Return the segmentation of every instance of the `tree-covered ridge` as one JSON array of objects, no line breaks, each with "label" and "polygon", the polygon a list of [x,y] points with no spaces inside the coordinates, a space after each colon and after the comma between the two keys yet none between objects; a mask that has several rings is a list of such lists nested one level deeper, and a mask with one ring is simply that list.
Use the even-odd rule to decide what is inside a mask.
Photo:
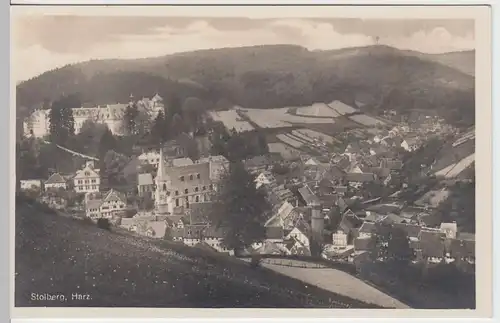
[{"label": "tree-covered ridge", "polygon": [[384,46],[375,46],[334,51],[309,51],[298,46],[276,45],[198,51],[148,59],[93,61],[66,67],[45,73],[38,77],[20,84],[17,88],[17,106],[31,107],[56,98],[62,94],[80,92],[84,101],[98,103],[127,102],[131,92],[137,97],[150,96],[157,92],[164,97],[176,92],[183,100],[190,96],[199,97],[208,108],[236,104],[249,108],[276,108],[288,106],[308,105],[314,102],[328,102],[337,99],[353,105],[362,98],[366,109],[392,109],[402,111],[413,109],[435,109],[454,124],[469,125],[474,124],[474,77],[441,63],[403,51]]}]

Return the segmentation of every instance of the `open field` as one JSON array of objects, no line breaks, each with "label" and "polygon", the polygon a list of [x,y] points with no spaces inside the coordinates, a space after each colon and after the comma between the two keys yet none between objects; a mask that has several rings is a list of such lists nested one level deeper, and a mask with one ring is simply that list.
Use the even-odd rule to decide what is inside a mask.
[{"label": "open field", "polygon": [[373,117],[372,117],[362,114],[358,115],[354,115],[349,117],[349,119],[350,119],[365,126],[374,126],[380,124],[380,125],[384,125],[385,123],[382,121]]},{"label": "open field", "polygon": [[262,266],[288,276],[325,289],[344,295],[348,295],[357,299],[372,303],[384,307],[389,308],[406,309],[410,307],[388,295],[371,286],[359,279],[347,273],[337,269],[329,268],[305,268],[291,267],[271,264],[263,262]]},{"label": "open field", "polygon": [[235,110],[228,110],[226,111],[211,111],[210,114],[214,121],[219,121],[223,123],[227,129],[234,129],[238,132],[250,131],[254,129],[252,125],[246,121],[242,120]]},{"label": "open field", "polygon": [[358,112],[358,110],[340,101],[336,100],[326,105],[328,106],[328,107],[336,112],[340,115],[342,115],[354,113]]},{"label": "open field", "polygon": [[311,117],[327,117],[334,118],[339,116],[342,115],[331,108],[326,104],[322,103],[316,103],[312,105],[304,107],[300,107],[296,109],[296,114],[300,116]]},{"label": "open field", "polygon": [[269,152],[274,153],[280,153],[283,158],[286,159],[291,159],[300,156],[300,151],[289,146],[283,143],[269,143],[268,146],[269,148]]},{"label": "open field", "polygon": [[453,178],[457,176],[465,170],[474,163],[475,159],[475,154],[472,154],[462,159],[458,162],[450,165],[440,170],[435,173],[436,176],[443,176],[446,178]]},{"label": "open field", "polygon": [[[70,307],[200,307],[208,308],[227,307],[279,307],[286,308],[309,307],[373,307],[362,302],[315,287],[265,269],[253,270],[238,259],[166,241],[135,237],[127,233],[106,231],[76,219],[60,216],[40,210],[36,203],[16,200],[16,222],[15,305],[19,307],[29,306]],[[31,301],[31,293],[65,294],[69,298],[66,302],[42,301]],[[71,300],[71,293],[91,294],[91,300]]]},{"label": "open field", "polygon": [[299,129],[291,131],[293,134],[304,139],[312,140],[311,139],[311,138],[315,139],[322,138],[322,140],[326,143],[332,144],[339,141],[334,138],[325,134],[313,130],[307,129]]},{"label": "open field", "polygon": [[303,142],[302,142],[290,137],[288,134],[280,134],[276,136],[279,140],[290,146],[294,148],[300,148],[303,144]]},{"label": "open field", "polygon": [[297,123],[320,123],[331,124],[335,123],[335,118],[319,118],[300,116],[289,114],[288,111],[289,108],[279,108],[277,109],[250,109],[240,110],[244,113],[257,125],[262,128],[277,128],[288,127],[292,126]]}]

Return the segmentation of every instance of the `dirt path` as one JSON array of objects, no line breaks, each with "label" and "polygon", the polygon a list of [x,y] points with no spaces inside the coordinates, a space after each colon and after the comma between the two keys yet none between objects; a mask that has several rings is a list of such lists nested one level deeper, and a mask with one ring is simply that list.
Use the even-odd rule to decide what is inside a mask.
[{"label": "dirt path", "polygon": [[390,308],[405,309],[410,308],[409,306],[380,291],[357,278],[349,274],[339,270],[330,268],[304,268],[290,267],[270,264],[263,262],[262,266],[277,272],[302,281],[319,287],[326,290],[366,302],[372,303],[381,306]]}]

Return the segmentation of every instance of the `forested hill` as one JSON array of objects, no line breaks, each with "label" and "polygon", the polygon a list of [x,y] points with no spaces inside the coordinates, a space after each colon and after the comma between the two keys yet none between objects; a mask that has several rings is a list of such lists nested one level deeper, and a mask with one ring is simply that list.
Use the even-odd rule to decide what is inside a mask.
[{"label": "forested hill", "polygon": [[28,112],[45,101],[49,102],[64,93],[80,93],[83,101],[92,103],[127,102],[131,92],[137,97],[150,96],[156,92],[168,96],[172,93],[178,94],[182,99],[188,96],[201,96],[211,108],[224,108],[223,102],[240,105],[249,108],[271,108],[302,105],[338,99],[350,104],[362,101],[366,109],[393,109],[397,110],[422,109],[437,109],[450,121],[467,125],[474,124],[474,77],[450,66],[461,65],[461,57],[469,54],[456,53],[452,59],[400,50],[385,46],[374,46],[327,51],[309,51],[303,47],[288,45],[261,46],[204,50],[177,54],[154,58],[131,60],[96,60],[69,66],[54,70],[17,85],[17,107],[24,107]]}]

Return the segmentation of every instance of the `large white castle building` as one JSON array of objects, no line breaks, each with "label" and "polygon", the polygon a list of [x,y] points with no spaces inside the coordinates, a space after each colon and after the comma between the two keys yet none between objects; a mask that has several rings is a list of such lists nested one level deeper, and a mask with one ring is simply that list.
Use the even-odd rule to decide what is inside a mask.
[{"label": "large white castle building", "polygon": [[[75,107],[73,111],[75,134],[79,133],[85,121],[90,120],[94,122],[106,124],[113,134],[118,135],[123,135],[123,122],[125,110],[134,101],[131,95],[131,101],[127,104],[118,103],[98,106],[89,108],[85,107]],[[50,130],[50,122],[49,117],[50,109],[44,110],[36,110],[23,122],[23,130],[25,136],[43,137],[49,134]],[[137,101],[138,109],[144,111],[152,120],[157,117],[158,112],[164,108],[163,100],[157,93],[152,99],[144,98]]]}]

